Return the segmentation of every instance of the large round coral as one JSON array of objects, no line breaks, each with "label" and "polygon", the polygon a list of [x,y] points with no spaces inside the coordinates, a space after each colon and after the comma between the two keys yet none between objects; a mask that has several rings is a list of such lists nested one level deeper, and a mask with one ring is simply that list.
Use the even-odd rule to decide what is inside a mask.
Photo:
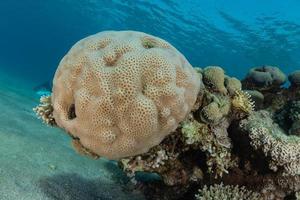
[{"label": "large round coral", "polygon": [[54,77],[52,101],[54,110],[53,115],[58,126],[64,129],[85,148],[98,155],[113,159],[136,155],[146,152],[155,145],[159,144],[164,137],[172,132],[191,110],[196,100],[200,85],[200,77],[181,53],[167,42],[159,38],[144,33],[131,31],[105,31],[85,38],[74,45],[61,61]]}]

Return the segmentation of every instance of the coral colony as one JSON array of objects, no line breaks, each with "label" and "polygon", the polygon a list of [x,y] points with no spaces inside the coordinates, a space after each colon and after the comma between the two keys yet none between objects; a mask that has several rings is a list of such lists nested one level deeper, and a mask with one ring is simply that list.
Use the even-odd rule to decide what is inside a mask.
[{"label": "coral colony", "polygon": [[[161,199],[175,199],[194,192],[192,197],[198,200],[221,199],[283,199],[287,197],[295,199],[300,197],[300,71],[296,71],[287,77],[278,67],[266,66],[252,68],[243,81],[227,75],[221,67],[209,66],[204,68],[192,67],[182,54],[166,41],[144,33],[131,31],[104,31],[86,38],[76,43],[59,64],[53,82],[52,95],[41,98],[41,104],[34,109],[37,114],[46,124],[62,128],[72,137],[73,145],[79,153],[96,158],[102,157],[117,160],[121,168],[133,179],[136,173],[141,172],[157,173],[161,179],[162,191],[156,188],[149,197],[154,199],[156,194]],[[290,83],[290,87],[281,87],[288,79]],[[156,186],[147,183],[146,191]]]}]

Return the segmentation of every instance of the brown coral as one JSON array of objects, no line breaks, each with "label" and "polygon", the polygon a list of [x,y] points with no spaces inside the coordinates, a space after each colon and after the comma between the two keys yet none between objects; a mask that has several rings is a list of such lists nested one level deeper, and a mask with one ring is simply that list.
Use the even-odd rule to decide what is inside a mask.
[{"label": "brown coral", "polygon": [[179,122],[183,120],[190,111],[196,100],[200,85],[200,77],[181,53],[177,51],[174,47],[165,41],[156,37],[139,32],[129,31],[106,31],[88,37],[76,43],[61,61],[54,77],[52,98],[54,110],[53,115],[57,124],[64,129],[80,142],[85,148],[98,155],[113,159],[140,154],[146,152],[155,145],[159,144],[164,137],[176,129]]}]

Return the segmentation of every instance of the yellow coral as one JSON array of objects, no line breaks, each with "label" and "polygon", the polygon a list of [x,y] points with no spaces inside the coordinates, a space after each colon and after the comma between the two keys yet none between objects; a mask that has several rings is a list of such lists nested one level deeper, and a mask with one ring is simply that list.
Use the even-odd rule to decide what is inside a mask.
[{"label": "yellow coral", "polygon": [[254,110],[254,106],[255,106],[253,101],[251,100],[251,96],[246,92],[241,90],[237,90],[236,92],[235,90],[235,94],[232,99],[232,103],[233,109],[240,111],[246,114],[250,114]]},{"label": "yellow coral", "polygon": [[55,120],[53,117],[53,109],[51,99],[51,95],[47,95],[49,96],[41,96],[40,100],[40,104],[34,108],[33,109],[34,113],[35,112],[39,119],[40,119],[45,123],[52,126],[56,125]]}]

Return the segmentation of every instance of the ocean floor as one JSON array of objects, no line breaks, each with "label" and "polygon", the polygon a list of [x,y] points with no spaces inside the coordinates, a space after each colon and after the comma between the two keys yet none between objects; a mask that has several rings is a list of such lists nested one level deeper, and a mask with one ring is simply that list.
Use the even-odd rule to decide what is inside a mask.
[{"label": "ocean floor", "polygon": [[103,159],[95,160],[77,154],[72,148],[70,143],[70,139],[63,131],[56,128],[48,127],[39,121],[31,109],[38,104],[38,97],[33,91],[25,87],[24,84],[18,84],[12,79],[0,78],[0,185],[0,200],[111,200],[125,199],[138,200],[145,198],[137,191],[132,191],[130,185],[126,183],[124,174],[119,169],[114,162]]}]

